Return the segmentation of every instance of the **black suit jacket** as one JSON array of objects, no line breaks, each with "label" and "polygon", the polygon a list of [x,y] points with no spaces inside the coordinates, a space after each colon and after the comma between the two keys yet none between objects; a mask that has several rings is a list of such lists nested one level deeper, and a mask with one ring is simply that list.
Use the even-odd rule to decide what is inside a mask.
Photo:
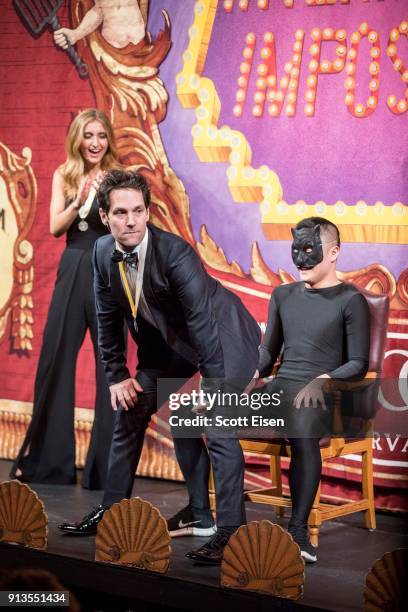
[{"label": "black suit jacket", "polygon": [[138,328],[136,332],[130,307],[121,282],[118,263],[112,262],[111,257],[115,246],[113,237],[109,235],[100,238],[95,245],[93,259],[99,345],[109,384],[113,384],[130,377],[126,362],[126,349],[122,331],[124,319],[138,347],[139,368],[145,363],[155,364],[162,340],[171,349],[196,366],[204,378],[226,378],[251,377],[257,367],[260,332],[258,325],[243,305],[240,299],[207,274],[198,256],[191,246],[181,238],[148,224],[149,239],[143,278],[143,292],[158,329],[138,317]]}]

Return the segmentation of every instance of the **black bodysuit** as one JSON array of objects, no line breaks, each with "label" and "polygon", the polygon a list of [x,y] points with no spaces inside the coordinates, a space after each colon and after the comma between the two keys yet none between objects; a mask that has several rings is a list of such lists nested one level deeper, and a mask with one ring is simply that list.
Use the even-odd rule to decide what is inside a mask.
[{"label": "black bodysuit", "polygon": [[[297,392],[313,379],[323,374],[339,380],[351,380],[365,375],[369,360],[370,317],[368,305],[363,295],[351,285],[343,283],[323,289],[307,289],[302,281],[276,287],[269,304],[267,328],[263,342],[259,350],[260,355],[258,367],[261,377],[268,376],[282,350],[281,361],[277,376],[268,391],[272,392],[280,388],[280,381],[287,380],[292,382]],[[302,433],[297,437],[288,438],[292,449],[289,473],[289,483],[292,501],[292,514],[289,527],[306,524],[321,477],[321,457],[318,437],[306,435],[308,430],[307,419],[313,420],[316,409],[303,407],[296,411]]]},{"label": "black bodysuit", "polygon": [[268,323],[264,339],[260,349],[259,371],[261,377],[269,375],[278,356],[284,346],[278,377],[294,380],[309,381],[322,374],[329,374],[331,378],[349,380],[365,374],[368,365],[369,345],[369,312],[367,303],[363,295],[351,285],[342,283],[335,286],[321,289],[307,289],[302,281],[277,287],[270,300],[268,311]]}]

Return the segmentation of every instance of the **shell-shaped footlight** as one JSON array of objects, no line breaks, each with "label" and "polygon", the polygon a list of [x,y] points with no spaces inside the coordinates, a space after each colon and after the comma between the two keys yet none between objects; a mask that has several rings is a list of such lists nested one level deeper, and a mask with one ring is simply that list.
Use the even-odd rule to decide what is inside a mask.
[{"label": "shell-shaped footlight", "polygon": [[408,590],[407,577],[408,557],[408,549],[397,549],[385,554],[375,562],[366,577],[366,584],[364,592],[364,612],[400,612],[408,609]]},{"label": "shell-shaped footlight", "polygon": [[171,550],[170,543],[171,539],[167,528],[167,524],[157,508],[147,501],[137,498],[123,500],[119,503],[114,504],[105,513],[97,528],[95,560],[134,567],[162,573],[167,572]]},{"label": "shell-shaped footlight", "polygon": [[47,547],[48,525],[48,518],[45,512],[44,505],[33,490],[27,485],[16,480],[4,482],[0,484],[0,541],[20,544],[29,547],[43,549]]},{"label": "shell-shaped footlight", "polygon": [[299,548],[290,535],[279,526],[267,520],[254,521],[240,527],[231,537],[225,548],[221,568],[221,583],[224,587],[255,591],[286,598],[297,599],[302,596],[304,581],[304,562],[301,556]]}]

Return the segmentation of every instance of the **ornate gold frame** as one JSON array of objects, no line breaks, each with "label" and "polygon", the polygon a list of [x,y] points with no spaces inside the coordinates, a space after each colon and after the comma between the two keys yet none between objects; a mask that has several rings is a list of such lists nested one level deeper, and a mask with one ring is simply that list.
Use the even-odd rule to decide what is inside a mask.
[{"label": "ornate gold frame", "polygon": [[[14,154],[5,144],[0,142],[0,179],[3,183],[2,188],[6,189],[7,209],[3,208],[2,225],[0,230],[5,232],[6,240],[10,241],[10,247],[13,251],[13,257],[11,291],[8,297],[0,306],[0,342],[4,342],[9,337],[7,332],[11,324],[10,336],[12,350],[19,350],[32,351],[31,341],[33,337],[33,318],[32,314],[33,306],[32,293],[34,272],[33,261],[33,248],[27,237],[32,225],[36,209],[37,187],[35,176],[30,164],[32,156],[31,148],[25,147],[22,151],[22,156]],[[17,238],[14,243],[8,225],[9,220],[5,218],[6,212],[12,214],[12,219],[17,225]]]}]

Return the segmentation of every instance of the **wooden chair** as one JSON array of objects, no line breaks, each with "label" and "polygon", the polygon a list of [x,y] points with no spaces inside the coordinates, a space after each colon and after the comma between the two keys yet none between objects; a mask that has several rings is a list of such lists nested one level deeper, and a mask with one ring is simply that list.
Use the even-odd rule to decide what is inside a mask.
[{"label": "wooden chair", "polygon": [[[373,484],[371,418],[365,418],[366,429],[354,439],[345,438],[340,429],[341,420],[340,405],[336,406],[334,413],[333,431],[338,433],[330,438],[320,440],[322,461],[353,454],[360,454],[362,458],[362,498],[358,501],[351,501],[337,505],[320,502],[320,484],[308,519],[310,540],[317,547],[320,525],[324,521],[364,510],[366,528],[376,529]],[[271,487],[246,491],[245,499],[252,502],[268,504],[274,506],[281,517],[283,509],[292,505],[290,499],[282,494],[281,457],[290,457],[290,445],[280,437],[271,439],[241,439],[241,445],[244,451],[253,454],[270,456]],[[359,289],[366,298],[369,305],[371,317],[369,370],[364,380],[357,384],[361,386],[373,384],[374,380],[379,379],[382,367],[388,320],[389,301],[387,297]],[[370,406],[369,410],[373,412],[376,406]],[[214,498],[212,494],[210,503],[214,504]]]}]

